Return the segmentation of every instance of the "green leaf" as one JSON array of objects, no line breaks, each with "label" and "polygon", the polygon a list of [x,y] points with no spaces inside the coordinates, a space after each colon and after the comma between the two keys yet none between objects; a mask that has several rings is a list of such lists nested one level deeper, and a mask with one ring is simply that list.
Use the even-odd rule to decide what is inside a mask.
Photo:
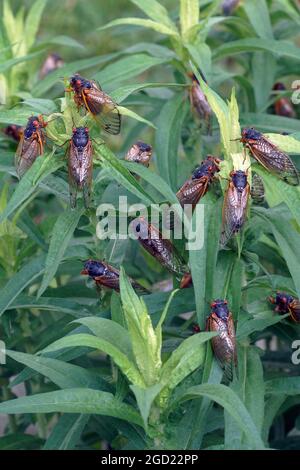
[{"label": "green leaf", "polygon": [[173,97],[166,102],[162,109],[157,122],[156,140],[155,144],[157,156],[157,164],[159,173],[164,180],[170,185],[172,189],[177,190],[177,171],[178,147],[180,142],[182,125],[188,109],[188,105],[182,93],[176,93]]},{"label": "green leaf", "polygon": [[57,157],[53,155],[54,152],[38,157],[32,166],[25,174],[19,182],[6,207],[4,211],[0,215],[0,223],[7,219],[14,211],[20,207],[22,203],[28,199],[33,194],[40,182],[44,180],[47,176],[55,171],[59,168],[64,165],[64,163],[61,157]]},{"label": "green leaf", "polygon": [[57,423],[52,430],[44,446],[43,445],[43,450],[69,450],[74,449],[76,445],[80,439],[82,433],[90,418],[90,415],[84,414],[79,415],[77,414],[65,414],[60,417]]},{"label": "green leaf", "polygon": [[0,437],[0,450],[7,450],[9,451],[14,450],[18,451],[19,450],[28,450],[32,449],[35,450],[39,448],[43,444],[43,440],[34,436],[27,434],[14,433]]},{"label": "green leaf", "polygon": [[34,257],[31,261],[26,264],[14,275],[0,291],[0,317],[4,312],[13,302],[19,294],[21,292],[36,279],[43,273],[45,264],[45,255],[41,255],[43,256]]},{"label": "green leaf", "polygon": [[180,87],[184,87],[188,86],[186,84],[172,83],[154,83],[151,82],[147,83],[142,83],[124,86],[117,89],[110,93],[110,95],[112,98],[116,103],[120,103],[133,93],[134,93],[141,90],[149,88],[159,88]]},{"label": "green leaf", "polygon": [[172,36],[179,36],[177,30],[156,21],[149,20],[147,19],[135,18],[129,17],[131,18],[125,18],[114,20],[99,28],[96,30],[100,31],[116,26],[123,25],[127,25],[140,26],[152,29],[157,32],[167,35]]},{"label": "green leaf", "polygon": [[81,367],[55,359],[12,351],[6,350],[7,355],[16,361],[28,367],[46,377],[59,387],[63,389],[81,387],[91,388],[95,389],[102,388],[103,384],[105,387],[105,382],[96,375]]},{"label": "green leaf", "polygon": [[300,60],[300,52],[298,47],[292,43],[287,41],[279,41],[267,39],[255,38],[247,38],[225,43],[218,47],[214,49],[213,56],[215,60],[223,58],[227,56],[246,52],[259,51],[265,51],[273,53],[275,56],[279,56],[286,57],[292,59]]},{"label": "green leaf", "polygon": [[249,20],[257,35],[263,39],[273,39],[273,33],[267,4],[265,0],[253,0],[249,1],[245,1],[243,5]]},{"label": "green leaf", "polygon": [[83,346],[98,349],[111,356],[114,361],[132,383],[143,388],[145,385],[142,377],[136,367],[120,349],[115,345],[107,341],[88,334],[74,334],[63,338],[56,341],[42,351],[43,353],[50,352],[69,347]]},{"label": "green leaf", "polygon": [[155,129],[156,129],[156,126],[150,121],[142,117],[136,113],[129,109],[122,106],[118,106],[118,111],[119,109],[120,114],[125,115],[132,118],[149,126]]},{"label": "green leaf", "polygon": [[275,395],[282,395],[291,396],[300,395],[300,384],[299,377],[280,377],[282,378],[277,378],[266,381],[266,394]]},{"label": "green leaf", "polygon": [[162,384],[156,384],[152,386],[145,389],[140,387],[131,385],[130,387],[134,394],[143,420],[145,429],[147,429],[148,423],[148,419],[150,412],[152,404],[162,387]]},{"label": "green leaf", "polygon": [[84,49],[84,46],[79,42],[73,38],[68,36],[63,35],[59,35],[52,38],[50,38],[47,40],[47,44],[52,44],[75,48],[80,49]]},{"label": "green leaf", "polygon": [[6,60],[1,63],[0,64],[0,73],[2,73],[6,72],[16,65],[21,63],[30,61],[35,58],[42,54],[45,51],[43,50],[40,51],[18,57]]},{"label": "green leaf", "polygon": [[167,9],[159,2],[155,0],[151,0],[151,3],[147,0],[129,0],[133,3],[138,7],[148,16],[153,20],[157,22],[162,23],[167,26],[174,29],[176,32],[176,27],[169,17]]},{"label": "green leaf", "polygon": [[78,208],[71,211],[69,209],[59,215],[54,226],[47,255],[44,275],[37,296],[40,297],[46,289],[54,277],[68,245],[78,224],[80,218],[84,211],[84,208]]},{"label": "green leaf", "polygon": [[27,50],[29,50],[33,45],[36,39],[42,15],[47,2],[47,0],[36,0],[31,6],[25,21],[24,34],[24,39],[26,43]]},{"label": "green leaf", "polygon": [[84,314],[88,315],[89,313],[85,306],[72,300],[68,298],[42,297],[37,300],[36,296],[32,297],[23,295],[18,295],[15,301],[12,302],[7,308],[8,310],[13,309],[37,309],[46,311],[57,312],[66,314],[71,315],[75,317],[80,317]]},{"label": "green leaf", "polygon": [[181,33],[183,38],[186,39],[188,38],[188,33],[192,27],[198,24],[199,20],[199,15],[200,11],[199,0],[180,0],[180,17]]},{"label": "green leaf", "polygon": [[106,416],[110,416],[125,420],[133,423],[142,426],[142,421],[139,414],[130,406],[117,400],[112,394],[105,392],[90,389],[76,388],[56,391],[46,393],[42,393],[31,396],[23,397],[7,401],[0,404],[0,413],[7,414],[40,413],[51,413],[55,412],[74,413],[79,413],[98,414]]},{"label": "green leaf", "polygon": [[262,114],[250,113],[241,113],[241,123],[246,126],[251,126],[258,127],[261,131],[282,133],[284,131],[290,133],[300,132],[300,124],[299,120],[285,117],[267,114],[261,113]]},{"label": "green leaf", "polygon": [[264,449],[264,445],[259,433],[249,413],[240,399],[233,391],[224,385],[220,384],[203,384],[189,388],[182,396],[178,398],[178,401],[184,401],[205,396],[216,402],[226,410],[232,417],[243,432],[248,435],[252,445],[252,449]]}]

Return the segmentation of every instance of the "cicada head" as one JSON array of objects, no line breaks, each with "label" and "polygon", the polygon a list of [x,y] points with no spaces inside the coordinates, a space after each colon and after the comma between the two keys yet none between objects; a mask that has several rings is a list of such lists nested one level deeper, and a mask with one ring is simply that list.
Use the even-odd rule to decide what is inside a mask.
[{"label": "cicada head", "polygon": [[260,139],[262,136],[262,134],[258,131],[253,128],[244,128],[242,131],[242,135],[241,142],[255,141],[260,140]]},{"label": "cicada head", "polygon": [[39,116],[31,116],[28,120],[24,133],[24,135],[25,139],[29,139],[37,130],[40,126],[40,120]]},{"label": "cicada head", "polygon": [[90,276],[91,278],[102,276],[105,272],[106,268],[105,264],[99,261],[94,260],[90,259],[91,260],[87,260],[84,264],[84,268],[81,272],[81,274]]},{"label": "cicada head", "polygon": [[231,173],[232,183],[233,181],[234,186],[239,192],[243,192],[247,185],[247,174],[245,171],[241,170],[238,170]]},{"label": "cicada head", "polygon": [[289,311],[290,304],[292,303],[294,299],[293,296],[290,295],[286,293],[278,292],[277,291],[275,299],[275,303],[278,308],[278,311],[282,313],[288,313]]},{"label": "cicada head", "polygon": [[278,91],[285,91],[286,89],[285,85],[282,83],[278,82],[274,84],[273,89],[273,90]]},{"label": "cicada head", "polygon": [[218,317],[219,318],[224,321],[227,321],[229,314],[228,304],[227,300],[217,299],[211,303],[211,313],[215,313]]},{"label": "cicada head", "polygon": [[70,79],[70,87],[74,90],[75,94],[77,92],[79,92],[85,88],[91,88],[92,86],[90,81],[84,78],[78,74],[76,72]]},{"label": "cicada head", "polygon": [[141,141],[137,141],[136,143],[132,145],[130,149],[128,151],[125,157],[125,160],[137,163],[140,163],[148,167],[149,165],[152,154],[152,146],[148,144]]},{"label": "cicada head", "polygon": [[204,176],[209,177],[213,177],[215,173],[220,171],[219,162],[220,164],[221,160],[212,156],[208,156],[194,171],[192,175],[192,179],[199,179]]},{"label": "cicada head", "polygon": [[88,144],[89,140],[89,129],[86,127],[78,127],[73,129],[73,133],[72,140],[76,148],[83,148]]}]

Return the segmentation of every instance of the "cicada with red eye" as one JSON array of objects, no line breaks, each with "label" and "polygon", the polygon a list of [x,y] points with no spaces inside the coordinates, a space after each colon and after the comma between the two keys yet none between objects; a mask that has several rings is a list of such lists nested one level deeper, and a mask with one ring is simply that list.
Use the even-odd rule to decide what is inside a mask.
[{"label": "cicada with red eye", "polygon": [[[84,268],[81,272],[81,274],[86,275],[93,279],[98,287],[102,287],[112,289],[118,292],[120,291],[120,272],[115,268],[107,263],[103,261],[99,261],[91,259],[84,262]],[[146,294],[150,292],[138,283],[131,279],[130,280],[133,288],[141,294]]]},{"label": "cicada with red eye", "polygon": [[106,132],[114,135],[119,134],[121,126],[121,117],[117,105],[110,97],[110,96],[103,92],[99,84],[92,80],[88,80],[82,77],[78,73],[71,77],[69,87],[66,91],[74,91],[74,100],[78,108],[84,107],[96,120]]},{"label": "cicada with red eye", "polygon": [[6,134],[9,138],[10,137],[17,142],[19,142],[22,136],[24,129],[22,126],[13,124],[9,124],[4,130],[5,136]]},{"label": "cicada with red eye", "polygon": [[232,236],[240,231],[243,226],[246,219],[250,188],[247,177],[247,172],[240,170],[230,172],[230,181],[224,197],[223,210],[222,218],[223,222],[222,226],[221,243],[224,247]]},{"label": "cicada with red eye", "polygon": [[21,136],[15,157],[15,163],[17,174],[20,179],[24,174],[32,165],[38,156],[42,155],[44,147],[45,142],[45,138],[44,129],[47,124],[43,119],[42,115],[30,117],[24,130],[21,134]]},{"label": "cicada with red eye", "polygon": [[221,160],[213,156],[209,155],[193,172],[191,177],[187,180],[179,190],[176,195],[182,207],[186,204],[191,204],[194,208],[201,198],[205,195],[214,179],[215,173],[220,171],[220,165]]},{"label": "cicada with red eye", "polygon": [[72,209],[76,207],[77,192],[82,190],[85,208],[88,208],[90,200],[91,185],[92,181],[93,161],[93,153],[91,140],[89,136],[89,132],[88,128],[81,127],[73,128],[73,134],[70,141],[68,161],[69,184],[70,192],[70,201]]},{"label": "cicada with red eye", "polygon": [[228,305],[226,300],[218,299],[211,303],[211,313],[207,319],[206,326],[207,331],[220,333],[219,335],[212,338],[211,341],[214,354],[220,364],[225,371],[225,376],[230,380],[232,379],[234,366],[237,366],[237,354],[235,330],[233,318],[232,314],[229,310]]},{"label": "cicada with red eye", "polygon": [[223,0],[222,5],[222,11],[225,16],[228,16],[232,14],[235,9],[238,5],[240,1],[241,0]]},{"label": "cicada with red eye", "polygon": [[245,145],[243,146],[248,149],[253,157],[263,166],[269,171],[285,181],[286,182],[292,185],[298,185],[300,181],[298,171],[295,166],[290,157],[273,144],[261,133],[253,128],[245,128],[242,132],[241,142]]},{"label": "cicada with red eye", "polygon": [[[290,99],[286,97],[282,97],[275,101],[274,106],[276,116],[277,115],[290,118],[294,118],[296,117],[296,113],[292,103]],[[282,83],[278,82],[273,86],[273,90],[278,91],[285,91],[286,87]]]},{"label": "cicada with red eye", "polygon": [[138,240],[145,250],[158,260],[158,262],[169,270],[169,271],[178,276],[186,276],[190,274],[188,266],[186,265],[184,261],[177,252],[170,240],[163,238],[161,232],[153,225],[148,223],[144,217],[138,217],[131,222],[131,227],[135,234]]},{"label": "cicada with red eye", "polygon": [[190,102],[192,109],[201,122],[204,121],[205,123],[207,132],[211,131],[210,130],[211,120],[212,114],[212,110],[204,93],[197,78],[193,73],[188,74],[192,80],[192,84],[189,91]]},{"label": "cicada with red eye", "polygon": [[277,292],[275,297],[270,296],[269,301],[276,306],[274,310],[280,314],[285,314],[289,313],[293,321],[300,324],[300,303],[299,299],[295,298],[287,293]]},{"label": "cicada with red eye", "polygon": [[62,59],[58,54],[54,53],[50,53],[45,60],[40,70],[39,74],[39,78],[42,79],[50,73],[60,68],[64,65],[64,61]]},{"label": "cicada with red eye", "polygon": [[141,141],[137,141],[136,143],[131,146],[127,153],[125,157],[125,160],[131,162],[138,163],[146,167],[148,167],[149,166],[152,155],[152,146],[148,144]]}]

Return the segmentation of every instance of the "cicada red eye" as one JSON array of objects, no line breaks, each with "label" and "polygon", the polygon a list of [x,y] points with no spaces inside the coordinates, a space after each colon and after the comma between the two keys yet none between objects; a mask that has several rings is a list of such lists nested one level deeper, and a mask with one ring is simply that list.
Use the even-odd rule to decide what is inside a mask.
[{"label": "cicada red eye", "polygon": [[35,120],[34,122],[33,120],[33,125],[36,127],[40,126],[39,125],[39,121]]},{"label": "cicada red eye", "polygon": [[85,127],[85,131],[88,133],[89,132],[89,128],[87,127]]},{"label": "cicada red eye", "polygon": [[73,127],[72,130],[73,134],[76,133],[76,127]]}]

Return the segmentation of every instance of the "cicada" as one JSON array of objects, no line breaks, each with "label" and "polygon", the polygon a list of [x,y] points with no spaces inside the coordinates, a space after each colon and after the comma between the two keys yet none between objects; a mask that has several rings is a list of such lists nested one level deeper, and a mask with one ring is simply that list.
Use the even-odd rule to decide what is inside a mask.
[{"label": "cicada", "polygon": [[261,204],[264,202],[265,192],[263,180],[258,174],[254,173],[252,176],[251,195],[252,199],[255,204]]},{"label": "cicada", "polygon": [[42,79],[47,75],[55,70],[62,67],[64,65],[64,61],[62,59],[58,54],[54,53],[50,53],[46,58],[42,66],[41,67],[39,74],[39,78]]},{"label": "cicada", "polygon": [[137,141],[136,143],[131,146],[126,155],[125,158],[126,161],[138,163],[143,165],[147,168],[149,166],[152,154],[152,146],[148,144],[141,141]]},{"label": "cicada", "polygon": [[211,332],[217,332],[220,334],[211,339],[214,354],[220,364],[225,370],[225,374],[228,379],[231,380],[234,366],[237,366],[237,357],[236,342],[234,322],[232,315],[228,308],[227,300],[218,299],[211,303],[211,312],[208,318],[207,317],[206,329]]},{"label": "cicada", "polygon": [[38,156],[43,154],[43,152],[45,141],[45,135],[43,130],[47,124],[43,119],[42,115],[30,117],[24,130],[21,134],[20,141],[16,153],[15,159],[15,163],[17,174],[20,179],[24,174],[32,165]]},{"label": "cicada", "polygon": [[5,136],[6,134],[9,138],[10,137],[17,142],[19,142],[22,136],[24,129],[22,126],[13,124],[9,124],[4,130]]},{"label": "cicada", "polygon": [[206,127],[208,133],[210,129],[210,123],[212,114],[212,110],[198,80],[193,73],[189,74],[192,80],[192,84],[190,88],[189,94],[191,106],[195,113],[197,115],[201,122],[204,120]]},{"label": "cicada", "polygon": [[85,204],[86,209],[89,205],[91,184],[92,180],[93,160],[93,153],[91,140],[89,136],[89,130],[85,127],[73,128],[73,134],[70,142],[68,160],[69,186],[70,190],[70,202],[72,208],[76,207],[77,191],[79,190],[83,192],[84,206]]},{"label": "cicada", "polygon": [[70,78],[70,85],[66,91],[74,91],[74,100],[78,108],[84,107],[99,123],[106,132],[114,135],[119,134],[121,126],[121,117],[117,105],[110,97],[110,96],[103,92],[99,84],[92,80],[88,80],[82,77],[78,74],[76,74]]},{"label": "cicada", "polygon": [[241,141],[244,145],[251,153],[254,158],[263,166],[272,173],[273,173],[291,185],[299,185],[299,173],[289,156],[274,145],[261,133],[253,128],[245,128],[242,132]]},{"label": "cicada", "polygon": [[171,272],[178,276],[186,276],[190,273],[188,267],[177,252],[170,240],[163,238],[161,232],[153,225],[148,223],[144,217],[139,217],[132,221],[131,225],[139,241],[146,251],[159,261],[159,263],[165,267]]},{"label": "cicada", "polygon": [[[294,118],[296,117],[296,113],[292,103],[290,99],[286,97],[282,97],[277,100],[276,100],[274,104],[275,114],[281,116],[290,118]],[[273,90],[278,91],[285,91],[286,87],[282,83],[278,82],[273,86]]]},{"label": "cicada", "polygon": [[287,293],[277,292],[275,297],[270,296],[269,301],[276,306],[274,310],[280,314],[285,314],[289,313],[294,322],[300,323],[300,303],[299,299],[295,298]]},{"label": "cicada", "polygon": [[222,4],[222,8],[223,14],[227,16],[231,15],[234,10],[238,5],[240,0],[223,0]]},{"label": "cicada", "polygon": [[246,219],[248,202],[250,190],[250,186],[247,179],[247,172],[240,170],[230,172],[230,179],[228,187],[225,194],[223,206],[223,221],[221,239],[221,244],[224,246],[234,234],[240,231]]},{"label": "cicada", "polygon": [[[84,267],[80,274],[87,275],[93,279],[98,287],[102,287],[112,289],[118,292],[120,291],[120,272],[115,268],[107,263],[103,261],[99,261],[91,259],[85,262]],[[147,289],[146,289],[134,280],[130,279],[130,281],[134,289],[144,294],[148,293]]]},{"label": "cicada", "polygon": [[220,171],[219,165],[221,160],[215,157],[208,155],[206,159],[193,171],[192,175],[183,185],[179,190],[176,195],[182,207],[186,204],[192,204],[193,208],[194,208],[201,198],[205,195],[209,188],[214,178],[216,172]]}]

